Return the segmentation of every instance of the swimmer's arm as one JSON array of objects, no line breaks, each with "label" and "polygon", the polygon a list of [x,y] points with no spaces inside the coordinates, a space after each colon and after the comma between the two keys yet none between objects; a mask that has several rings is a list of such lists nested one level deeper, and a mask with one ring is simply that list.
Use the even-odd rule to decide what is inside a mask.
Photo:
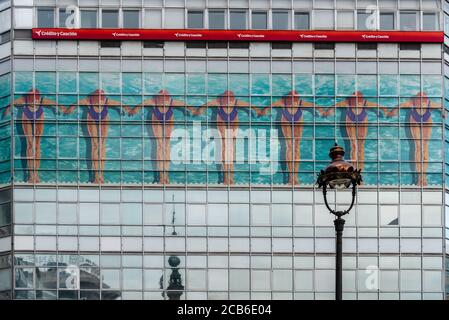
[{"label": "swimmer's arm", "polygon": [[[9,104],[9,106],[8,104],[3,112],[3,117],[5,117],[9,114],[11,113],[11,104]],[[13,104],[23,104],[25,103],[25,99],[22,97],[19,98],[15,100],[14,100]]]},{"label": "swimmer's arm", "polygon": [[442,108],[442,104],[440,103],[435,102],[431,101],[430,102],[430,108],[440,109]]},{"label": "swimmer's arm", "polygon": [[108,107],[119,107],[121,106],[121,102],[111,99],[109,99],[107,101],[108,103]]},{"label": "swimmer's arm", "polygon": [[[387,107],[383,106],[371,101],[365,100],[364,104],[368,107],[378,108],[378,110],[383,112],[386,116],[390,117],[395,115],[397,111],[394,107],[391,111]],[[377,115],[379,116],[380,114],[376,111]]]},{"label": "swimmer's arm", "polygon": [[335,104],[335,107],[348,107],[347,99],[343,99],[343,100]]},{"label": "swimmer's arm", "polygon": [[193,113],[196,108],[194,107],[187,106],[186,103],[180,100],[172,100],[172,106],[177,108],[179,109],[175,109],[181,111],[185,116],[187,110]]},{"label": "swimmer's arm", "polygon": [[7,105],[4,111],[3,112],[3,116],[1,117],[6,118],[7,115],[10,114],[11,109],[11,105]]},{"label": "swimmer's arm", "polygon": [[22,105],[26,103],[24,102],[26,102],[24,97],[20,97],[20,98],[15,99],[13,103],[13,104],[17,104]]},{"label": "swimmer's arm", "polygon": [[146,106],[151,106],[155,105],[155,102],[153,98],[149,98],[149,99],[143,101],[143,103],[136,105],[132,108],[129,106],[124,106],[124,107],[127,111],[129,115],[134,115],[138,113],[140,109]]},{"label": "swimmer's arm", "polygon": [[[64,114],[68,114],[72,113],[77,106],[77,104],[73,104],[69,107],[68,107],[61,105],[59,107]],[[87,105],[89,102],[87,98],[85,98],[78,101],[79,106],[80,105]]]},{"label": "swimmer's arm", "polygon": [[57,104],[56,102],[52,100],[47,98],[43,98],[42,101],[43,106],[48,107],[52,106],[56,106]]},{"label": "swimmer's arm", "polygon": [[188,110],[194,115],[199,115],[203,113],[206,109],[208,107],[218,107],[219,105],[218,99],[214,99],[206,103],[199,107],[188,107]]}]

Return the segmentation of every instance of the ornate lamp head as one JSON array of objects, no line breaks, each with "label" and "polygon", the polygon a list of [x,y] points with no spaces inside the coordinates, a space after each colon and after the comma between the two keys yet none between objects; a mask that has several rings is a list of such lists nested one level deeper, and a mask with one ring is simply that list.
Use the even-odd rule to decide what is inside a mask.
[{"label": "ornate lamp head", "polygon": [[335,142],[335,146],[331,148],[329,155],[332,161],[325,169],[320,172],[318,176],[317,183],[320,188],[324,186],[332,189],[336,188],[339,189],[348,188],[352,185],[353,186],[359,185],[362,181],[361,170],[357,170],[353,165],[344,160],[344,156],[345,152],[343,148],[339,146]]}]

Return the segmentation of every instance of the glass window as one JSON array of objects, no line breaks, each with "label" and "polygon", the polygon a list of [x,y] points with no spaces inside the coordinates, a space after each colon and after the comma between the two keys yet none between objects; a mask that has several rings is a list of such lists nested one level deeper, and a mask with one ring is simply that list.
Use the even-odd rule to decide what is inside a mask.
[{"label": "glass window", "polygon": [[118,10],[102,10],[102,27],[107,28],[118,28]]},{"label": "glass window", "polygon": [[54,14],[54,9],[44,8],[41,8],[37,9],[37,27],[42,28],[52,28],[54,27],[55,19]]},{"label": "glass window", "polygon": [[373,27],[370,23],[370,21],[373,19],[370,19],[371,14],[364,11],[358,11],[357,14],[357,29],[360,30],[369,30],[373,29]]},{"label": "glass window", "polygon": [[418,16],[417,12],[400,12],[400,30],[407,31],[413,31],[418,29]]},{"label": "glass window", "polygon": [[297,12],[295,13],[294,28],[298,30],[306,30],[310,29],[310,17],[308,12]]},{"label": "glass window", "polygon": [[337,14],[337,29],[354,29],[354,15],[353,11],[338,11]]},{"label": "glass window", "polygon": [[98,27],[97,22],[97,10],[81,10],[81,28],[96,28]]},{"label": "glass window", "polygon": [[221,10],[213,10],[209,11],[209,29],[225,29],[225,11]]},{"label": "glass window", "polygon": [[188,15],[187,20],[188,18],[187,24],[188,22],[188,28],[193,28],[200,29],[204,28],[204,20],[203,15],[204,15],[203,11],[188,11]]},{"label": "glass window", "polygon": [[232,10],[231,12],[230,10],[230,29],[241,30],[245,29],[247,28],[246,17],[246,11],[236,11]]},{"label": "glass window", "polygon": [[423,30],[427,31],[438,30],[439,28],[438,14],[436,13],[423,13]]},{"label": "glass window", "polygon": [[123,13],[123,28],[140,28],[140,11],[138,10],[124,10]]},{"label": "glass window", "polygon": [[68,14],[65,8],[60,8],[59,11],[59,27],[64,28],[66,28],[70,26],[69,23],[74,23],[74,22],[71,18],[68,22],[67,20],[71,15],[70,11]]},{"label": "glass window", "polygon": [[285,30],[289,29],[289,12],[287,11],[274,11],[272,14],[272,29],[277,30]]},{"label": "glass window", "polygon": [[260,12],[261,11],[257,12],[252,12],[252,29],[267,29],[267,13],[266,11]]},{"label": "glass window", "polygon": [[315,10],[314,15],[314,22],[315,26],[313,26],[317,29],[329,30],[333,30],[334,28],[334,11],[332,10]]},{"label": "glass window", "polygon": [[394,30],[395,28],[395,14],[392,12],[382,12],[380,13],[379,22],[379,29],[382,30]]},{"label": "glass window", "polygon": [[123,272],[123,290],[141,290],[142,288],[142,270],[140,269],[124,269]]},{"label": "glass window", "polygon": [[160,10],[147,9],[146,11],[145,9],[144,27],[147,28],[160,29],[162,26],[162,11]]}]

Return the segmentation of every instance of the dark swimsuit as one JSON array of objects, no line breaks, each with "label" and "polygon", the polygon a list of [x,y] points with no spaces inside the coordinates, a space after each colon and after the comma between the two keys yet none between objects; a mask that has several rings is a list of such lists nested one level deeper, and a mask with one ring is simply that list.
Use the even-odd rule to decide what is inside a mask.
[{"label": "dark swimsuit", "polygon": [[170,105],[167,111],[162,113],[156,105],[153,109],[153,114],[159,122],[163,123],[167,121],[170,121],[173,116],[173,99],[170,100]]},{"label": "dark swimsuit", "polygon": [[107,117],[108,113],[108,109],[107,105],[108,103],[108,99],[106,99],[105,104],[103,107],[102,111],[100,112],[95,111],[93,104],[92,97],[89,98],[90,104],[88,107],[88,113],[91,117],[91,118],[95,120],[95,122],[99,122],[101,118],[101,120],[103,120]]},{"label": "dark swimsuit", "polygon": [[428,121],[431,117],[430,104],[430,100],[428,100],[428,103],[426,112],[423,114],[422,115],[418,113],[415,105],[411,110],[411,116],[416,122],[420,123],[424,123]]},{"label": "dark swimsuit", "polygon": [[43,99],[45,98],[41,98],[40,101],[39,107],[37,111],[33,111],[31,110],[29,105],[25,105],[23,109],[23,113],[28,120],[34,120],[39,119],[42,115],[44,111],[43,108]]},{"label": "dark swimsuit", "polygon": [[365,120],[367,116],[367,111],[366,107],[367,101],[365,100],[363,105],[362,112],[356,115],[353,110],[353,107],[351,106],[350,105],[347,109],[347,115],[352,122],[361,122]]},{"label": "dark swimsuit", "polygon": [[231,112],[229,113],[228,113],[225,111],[223,106],[220,106],[218,109],[218,115],[222,120],[223,121],[227,123],[232,122],[234,122],[237,117],[238,113],[237,104],[238,102],[236,98],[234,106]]},{"label": "dark swimsuit", "polygon": [[[293,115],[288,109],[288,107],[283,107],[282,110],[282,114],[285,119],[289,122],[294,123],[299,121],[302,117],[302,109],[301,111],[302,100],[300,100],[299,105],[297,110]],[[287,106],[286,100],[287,99],[283,98],[284,102],[284,106]]]}]

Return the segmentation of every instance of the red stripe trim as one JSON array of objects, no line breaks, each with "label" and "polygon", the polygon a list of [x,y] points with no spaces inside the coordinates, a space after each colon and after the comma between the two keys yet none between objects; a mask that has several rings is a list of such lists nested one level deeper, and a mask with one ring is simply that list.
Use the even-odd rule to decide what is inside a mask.
[{"label": "red stripe trim", "polygon": [[282,31],[266,30],[262,31],[254,30],[220,30],[148,29],[88,29],[36,28],[32,30],[32,38],[36,40],[141,40],[168,41],[249,41],[272,42],[276,41],[299,42],[409,42],[432,43],[442,43],[444,39],[444,32],[430,32],[378,31]]}]

